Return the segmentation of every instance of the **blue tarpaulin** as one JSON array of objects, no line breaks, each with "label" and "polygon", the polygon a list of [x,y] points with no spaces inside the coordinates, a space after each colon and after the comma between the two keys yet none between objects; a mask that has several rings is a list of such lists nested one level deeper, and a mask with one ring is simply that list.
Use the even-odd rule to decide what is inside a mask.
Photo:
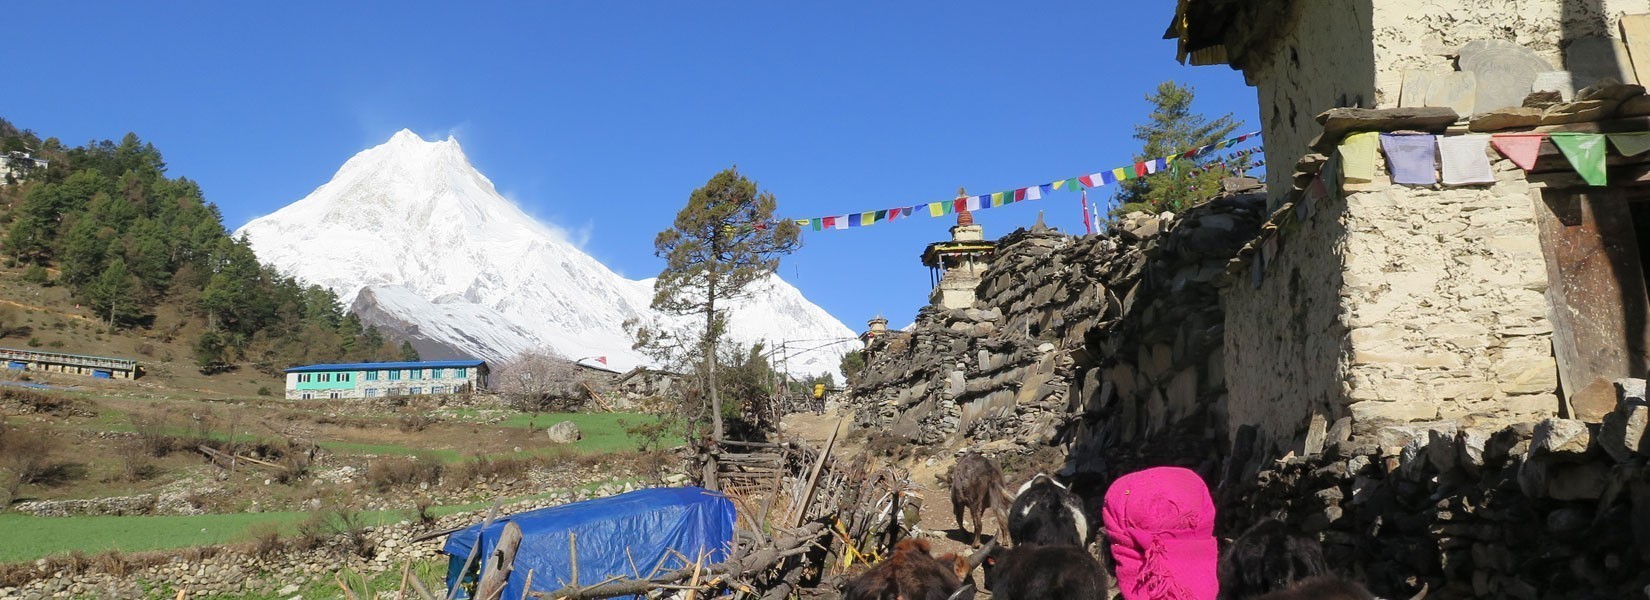
[{"label": "blue tarpaulin", "polygon": [[447,586],[457,585],[464,563],[480,534],[481,546],[476,565],[492,552],[506,523],[516,522],[524,535],[502,598],[520,598],[529,569],[533,572],[532,591],[551,592],[573,583],[569,533],[577,543],[578,583],[589,586],[614,576],[646,578],[684,567],[676,552],[692,561],[703,555],[707,566],[728,559],[736,517],[733,503],[724,496],[694,486],[640,490],[615,496],[499,517],[484,532],[479,524],[450,534],[442,551],[450,556]]}]

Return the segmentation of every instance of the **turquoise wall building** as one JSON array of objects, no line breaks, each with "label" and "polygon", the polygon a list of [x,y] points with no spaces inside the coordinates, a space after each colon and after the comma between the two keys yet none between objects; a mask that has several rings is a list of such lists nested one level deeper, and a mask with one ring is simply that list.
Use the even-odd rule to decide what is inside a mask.
[{"label": "turquoise wall building", "polygon": [[455,394],[486,390],[489,371],[487,364],[480,360],[437,361],[336,364],[325,364],[296,367],[286,370],[286,399],[341,398],[370,398],[395,395]]}]

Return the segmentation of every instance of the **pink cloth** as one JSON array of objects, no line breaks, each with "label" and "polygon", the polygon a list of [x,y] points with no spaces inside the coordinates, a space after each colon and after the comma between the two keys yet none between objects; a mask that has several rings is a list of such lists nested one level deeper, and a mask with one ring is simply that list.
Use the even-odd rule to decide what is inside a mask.
[{"label": "pink cloth", "polygon": [[1215,600],[1219,589],[1217,577],[1218,546],[1213,534],[1215,511],[1207,486],[1197,474],[1184,468],[1159,467],[1128,474],[1111,485],[1107,492],[1102,517],[1116,565],[1116,575],[1124,600]]}]

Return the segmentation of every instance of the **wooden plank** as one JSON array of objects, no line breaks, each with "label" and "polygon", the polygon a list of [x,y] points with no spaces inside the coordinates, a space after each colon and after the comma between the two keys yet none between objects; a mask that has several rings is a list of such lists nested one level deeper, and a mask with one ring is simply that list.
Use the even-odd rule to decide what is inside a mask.
[{"label": "wooden plank", "polygon": [[1650,310],[1631,212],[1620,189],[1594,187],[1583,193],[1560,190],[1539,191],[1535,213],[1549,278],[1547,293],[1554,330],[1553,341],[1567,417],[1576,418],[1597,417],[1604,390],[1617,378],[1644,375],[1646,360],[1646,324],[1650,319]]},{"label": "wooden plank", "polygon": [[1627,47],[1638,82],[1642,83],[1650,82],[1650,15],[1644,14],[1622,16],[1620,20],[1620,27],[1624,43]]},{"label": "wooden plank", "polygon": [[[523,538],[523,534],[518,524],[512,520],[506,524],[494,549],[484,562],[475,597],[479,600],[499,600],[508,578],[513,570],[513,563]],[[480,541],[478,536],[478,546]]]}]

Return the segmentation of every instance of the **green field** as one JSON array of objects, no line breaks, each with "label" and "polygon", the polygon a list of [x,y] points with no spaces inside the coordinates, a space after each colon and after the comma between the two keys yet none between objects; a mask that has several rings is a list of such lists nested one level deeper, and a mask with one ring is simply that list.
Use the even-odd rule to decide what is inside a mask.
[{"label": "green field", "polygon": [[[30,561],[50,555],[78,551],[93,555],[108,550],[135,552],[252,541],[253,533],[273,524],[286,536],[294,533],[298,524],[316,514],[305,512],[264,512],[183,516],[112,516],[44,517],[15,514],[0,514],[0,563]],[[413,517],[410,510],[362,511],[366,525],[390,524]],[[486,510],[491,504],[490,500],[432,507],[430,513],[437,517],[468,511]],[[630,479],[617,479],[609,482],[593,483],[562,491],[593,490],[605,483],[622,484],[635,481]],[[547,491],[539,494],[505,499],[505,503],[549,497],[557,491]]]},{"label": "green field", "polygon": [[[508,427],[526,428],[530,426],[542,429],[562,421],[571,421],[578,426],[584,437],[572,446],[581,452],[602,453],[615,451],[636,450],[637,441],[625,431],[625,427],[643,423],[655,423],[659,420],[656,416],[633,413],[544,413],[536,415],[525,413],[519,413],[503,420],[498,425]],[[668,448],[682,445],[685,441],[678,437],[667,441],[663,445]]]}]

